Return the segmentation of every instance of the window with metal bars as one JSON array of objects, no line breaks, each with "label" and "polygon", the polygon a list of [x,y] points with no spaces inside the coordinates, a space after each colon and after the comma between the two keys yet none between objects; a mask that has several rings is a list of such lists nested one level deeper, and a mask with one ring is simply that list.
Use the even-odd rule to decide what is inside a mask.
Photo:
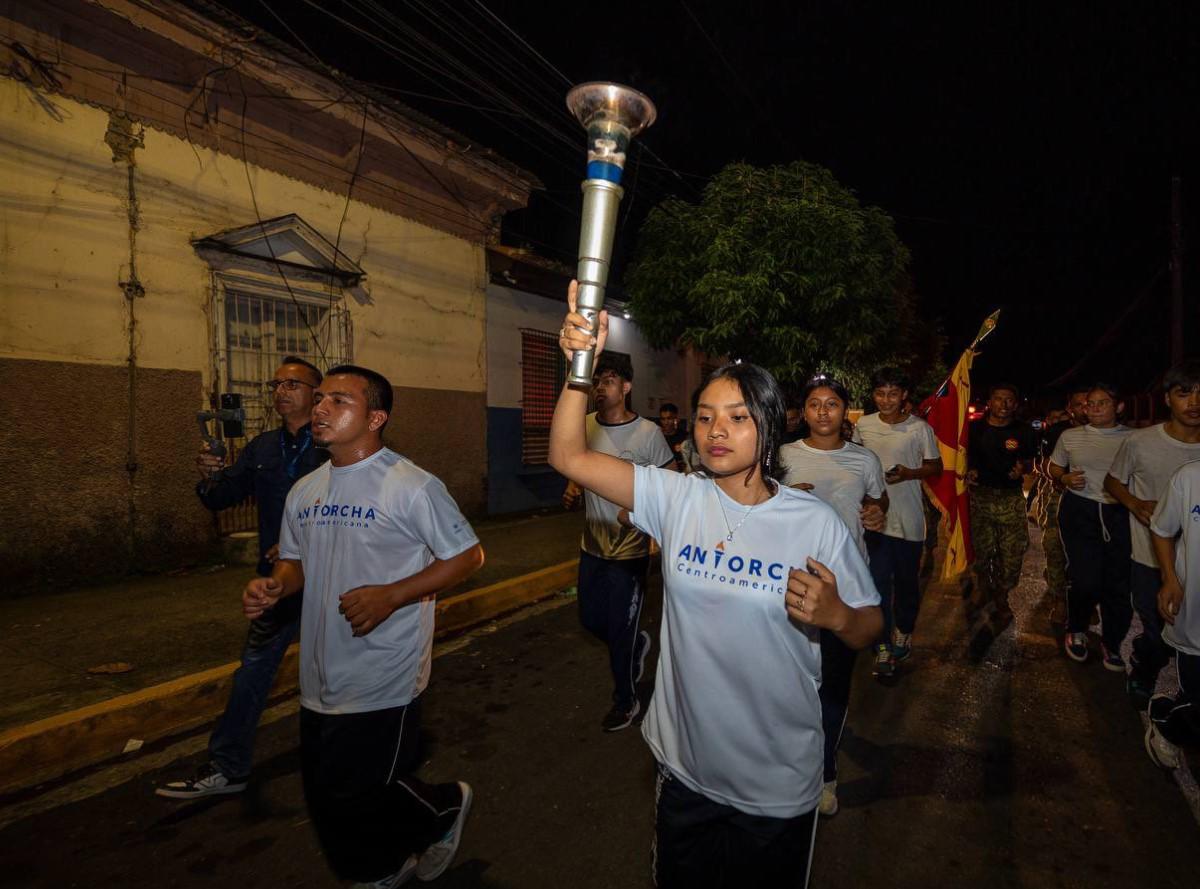
[{"label": "window with metal bars", "polygon": [[522,345],[522,462],[527,465],[544,465],[548,463],[548,450],[550,426],[556,401],[565,381],[566,363],[559,346],[557,333],[521,328]]},{"label": "window with metal bars", "polygon": [[246,416],[247,437],[251,437],[276,424],[271,395],[263,388],[285,356],[296,356],[323,369],[351,361],[351,336],[349,310],[340,302],[314,302],[256,295],[226,289],[223,294],[223,342],[218,363],[221,367],[221,391],[242,393]]},{"label": "window with metal bars", "polygon": [[[525,465],[547,465],[550,427],[556,402],[566,379],[567,363],[559,347],[558,334],[521,327],[522,345],[522,461]],[[623,353],[606,350],[606,354],[623,357],[627,362],[630,356]]]},{"label": "window with metal bars", "polygon": [[[267,295],[221,287],[214,297],[214,363],[220,392],[240,393],[246,414],[244,439],[227,442],[231,464],[245,442],[278,423],[271,396],[265,387],[284,357],[293,356],[304,359],[325,371],[331,366],[352,361],[352,331],[350,313],[343,301],[307,295]],[[252,500],[217,514],[220,533],[254,530],[257,526],[256,507]]]}]

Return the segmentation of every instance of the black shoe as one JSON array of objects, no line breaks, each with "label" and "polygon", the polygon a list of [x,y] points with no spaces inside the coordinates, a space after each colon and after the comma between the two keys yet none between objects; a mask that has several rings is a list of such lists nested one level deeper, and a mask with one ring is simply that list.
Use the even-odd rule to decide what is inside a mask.
[{"label": "black shoe", "polygon": [[1137,711],[1146,711],[1154,692],[1155,684],[1149,683],[1144,680],[1130,675],[1127,680],[1126,689],[1131,702]]},{"label": "black shoe", "polygon": [[606,732],[614,732],[622,730],[632,725],[634,721],[640,712],[640,702],[635,699],[630,708],[626,709],[616,704],[602,720],[602,729]]}]

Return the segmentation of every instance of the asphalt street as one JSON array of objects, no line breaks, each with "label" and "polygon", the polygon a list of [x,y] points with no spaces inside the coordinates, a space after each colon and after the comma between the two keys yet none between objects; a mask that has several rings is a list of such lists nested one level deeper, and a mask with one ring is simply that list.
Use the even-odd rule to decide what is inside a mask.
[{"label": "asphalt street", "polygon": [[[1176,779],[1152,766],[1142,748],[1142,717],[1126,703],[1121,679],[1094,662],[1079,666],[1064,659],[1050,634],[1039,551],[1031,549],[1016,601],[1017,622],[997,638],[968,638],[958,586],[934,583],[927,590],[913,656],[889,687],[871,679],[867,655],[861,655],[841,763],[841,812],[819,828],[812,886],[824,889],[870,885],[1119,889],[1200,886],[1197,821]],[[598,728],[609,697],[605,652],[578,628],[573,599],[558,599],[440,647],[426,701],[424,776],[434,780],[465,779],[477,789],[475,808],[456,864],[437,884],[447,887],[649,887],[654,765],[637,730],[605,735]],[[0,813],[0,884],[36,887],[334,886],[309,824],[300,788],[294,702],[261,730],[255,784],[243,797],[176,803],[154,797],[154,784],[202,761],[203,734],[34,798],[17,800]],[[646,612],[655,632],[659,613],[657,593]]]}]

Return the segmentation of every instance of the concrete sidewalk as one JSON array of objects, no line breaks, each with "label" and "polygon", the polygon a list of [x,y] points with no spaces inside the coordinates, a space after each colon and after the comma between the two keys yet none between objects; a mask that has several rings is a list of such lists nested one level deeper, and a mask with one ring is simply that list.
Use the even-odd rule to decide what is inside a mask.
[{"label": "concrete sidewalk", "polygon": [[[236,661],[245,637],[246,622],[240,611],[241,589],[254,572],[251,567],[214,565],[174,574],[130,579],[115,584],[57,592],[50,590],[16,599],[0,599],[0,670],[6,678],[0,698],[0,732]],[[553,510],[473,522],[487,555],[484,568],[458,588],[443,596],[444,600],[576,558],[583,514]],[[118,674],[90,674],[87,669],[119,662],[130,664],[133,670]]]}]

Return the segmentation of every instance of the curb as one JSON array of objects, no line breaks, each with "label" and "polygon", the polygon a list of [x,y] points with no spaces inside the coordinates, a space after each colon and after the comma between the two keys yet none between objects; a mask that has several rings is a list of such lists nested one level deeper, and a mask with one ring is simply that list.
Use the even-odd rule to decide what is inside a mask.
[{"label": "curb", "polygon": [[[8,794],[132,752],[143,744],[200,727],[223,713],[238,663],[230,663],[8,730],[0,733],[0,794]],[[578,566],[577,558],[437,602],[435,638],[456,633],[547,598],[576,581]],[[272,701],[297,692],[299,646],[296,642],[285,653],[269,697]],[[139,743],[131,751],[126,748],[135,738]]]}]

